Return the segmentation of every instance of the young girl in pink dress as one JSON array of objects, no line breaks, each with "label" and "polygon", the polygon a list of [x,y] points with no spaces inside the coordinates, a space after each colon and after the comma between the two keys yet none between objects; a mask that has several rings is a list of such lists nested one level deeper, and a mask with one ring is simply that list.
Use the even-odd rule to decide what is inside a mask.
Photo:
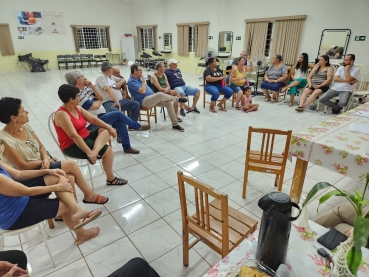
[{"label": "young girl in pink dress", "polygon": [[244,110],[246,112],[255,111],[257,110],[259,105],[257,104],[253,104],[252,101],[251,91],[251,87],[246,87],[243,91],[243,95],[241,99],[241,103],[240,110]]}]

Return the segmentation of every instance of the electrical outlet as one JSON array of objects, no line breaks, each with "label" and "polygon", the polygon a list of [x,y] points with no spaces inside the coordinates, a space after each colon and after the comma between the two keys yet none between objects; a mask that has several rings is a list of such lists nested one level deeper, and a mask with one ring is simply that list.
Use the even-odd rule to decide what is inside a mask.
[{"label": "electrical outlet", "polygon": [[18,39],[24,39],[24,36],[18,36]]},{"label": "electrical outlet", "polygon": [[161,39],[161,36],[159,36],[159,39]]},{"label": "electrical outlet", "polygon": [[209,36],[209,40],[213,39],[213,36]]},{"label": "electrical outlet", "polygon": [[241,40],[241,36],[236,36],[236,40]]}]

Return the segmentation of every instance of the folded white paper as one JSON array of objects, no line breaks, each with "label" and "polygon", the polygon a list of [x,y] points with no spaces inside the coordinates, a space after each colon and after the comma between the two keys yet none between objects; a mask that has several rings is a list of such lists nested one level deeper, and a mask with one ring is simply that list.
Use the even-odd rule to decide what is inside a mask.
[{"label": "folded white paper", "polygon": [[351,131],[363,133],[369,134],[369,124],[350,124],[349,127],[349,131]]},{"label": "folded white paper", "polygon": [[355,115],[359,115],[360,116],[369,118],[369,112],[359,111],[355,113]]}]

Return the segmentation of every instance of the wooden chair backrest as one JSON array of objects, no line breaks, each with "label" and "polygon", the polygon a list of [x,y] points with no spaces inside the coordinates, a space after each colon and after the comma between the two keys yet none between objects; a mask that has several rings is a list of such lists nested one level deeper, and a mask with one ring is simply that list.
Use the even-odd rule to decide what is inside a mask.
[{"label": "wooden chair backrest", "polygon": [[[227,71],[227,69],[223,71],[223,76],[227,76],[227,74],[230,78],[230,74],[232,70],[233,69],[228,69]],[[228,78],[228,83],[225,83],[226,86],[229,86],[230,85],[230,81]],[[226,80],[225,78],[224,80]]]},{"label": "wooden chair backrest", "polygon": [[[265,164],[281,166],[280,165],[285,165],[288,154],[288,151],[290,143],[292,132],[291,130],[287,131],[277,130],[273,129],[257,128],[253,128],[251,125],[249,128],[247,146],[246,154],[246,158],[247,162],[261,163]],[[275,159],[275,151],[273,154],[273,149],[275,141],[275,135],[286,135],[286,142],[283,154],[283,159]],[[262,139],[260,151],[257,155],[250,155],[251,145],[252,133],[262,133]],[[281,155],[283,153],[277,153],[277,155]]]},{"label": "wooden chair backrest", "polygon": [[[211,242],[212,240],[218,244],[221,243],[223,251],[229,251],[229,240],[228,217],[228,195],[218,192],[213,188],[199,181],[185,175],[180,170],[177,173],[181,207],[182,221],[183,226],[188,226],[189,224],[199,231],[197,235],[207,238],[207,241]],[[186,197],[185,182],[194,188],[194,192],[196,212],[196,218],[188,215]],[[213,217],[210,217],[209,195],[214,198],[220,201],[221,205],[221,221],[219,221]],[[215,222],[221,224],[221,235],[215,232],[211,226],[211,222]]]}]

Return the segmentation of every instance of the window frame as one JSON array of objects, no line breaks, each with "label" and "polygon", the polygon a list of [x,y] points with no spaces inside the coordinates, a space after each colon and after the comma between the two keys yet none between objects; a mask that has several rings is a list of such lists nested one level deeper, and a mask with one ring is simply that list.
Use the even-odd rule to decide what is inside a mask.
[{"label": "window frame", "polygon": [[188,41],[189,39],[188,52],[191,53],[195,53],[197,52],[198,44],[198,29],[196,25],[189,25],[189,34]]},{"label": "window frame", "polygon": [[[265,41],[265,45],[264,56],[268,58],[270,58],[270,50],[272,49],[273,37],[274,33],[275,21],[273,20],[268,22],[268,28],[266,37]],[[271,24],[271,28],[269,27]],[[267,37],[270,36],[270,38]]]},{"label": "window frame", "polygon": [[[109,47],[109,38],[108,33],[106,29],[108,29],[106,27],[90,26],[78,26],[77,28],[76,26],[77,37],[79,48],[80,49],[88,50],[95,49],[108,49]],[[90,47],[93,43],[91,39],[87,37],[89,31],[91,34],[94,30],[98,42],[94,42],[97,47]]]},{"label": "window frame", "polygon": [[[141,49],[151,49],[155,47],[154,42],[154,28],[152,27],[143,27],[145,28],[140,28],[141,44]],[[146,30],[146,34],[147,38],[145,38],[145,32]],[[151,32],[151,34],[150,35],[149,33],[149,29]],[[150,45],[150,40],[151,42],[151,48]],[[148,47],[146,47],[146,42],[147,44]],[[151,35],[151,39],[149,36]]]}]

